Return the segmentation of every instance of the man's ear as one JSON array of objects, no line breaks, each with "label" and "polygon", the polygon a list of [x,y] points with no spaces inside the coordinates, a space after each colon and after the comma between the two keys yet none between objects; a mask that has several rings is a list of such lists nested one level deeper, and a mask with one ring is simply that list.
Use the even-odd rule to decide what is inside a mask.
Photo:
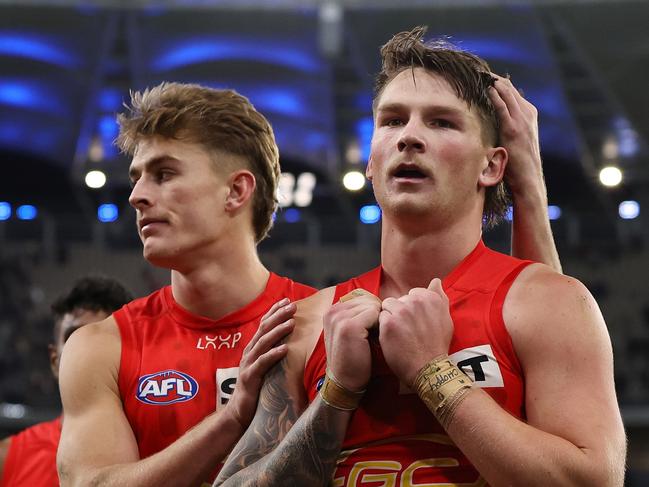
[{"label": "man's ear", "polygon": [[505,148],[501,147],[496,147],[489,149],[487,156],[487,162],[479,176],[479,186],[486,187],[495,186],[503,179],[508,159],[508,154]]},{"label": "man's ear", "polygon": [[372,161],[372,157],[370,154],[366,168],[365,173],[366,178],[371,182],[372,182],[373,172],[372,174],[373,168]]},{"label": "man's ear", "polygon": [[49,343],[48,346],[48,352],[50,363],[50,367],[52,372],[54,376],[58,382],[58,373],[60,357],[59,356],[56,345]]},{"label": "man's ear", "polygon": [[246,205],[248,201],[252,199],[256,185],[255,175],[247,169],[240,169],[231,173],[228,179],[229,190],[226,198],[225,207],[226,211],[235,212]]}]

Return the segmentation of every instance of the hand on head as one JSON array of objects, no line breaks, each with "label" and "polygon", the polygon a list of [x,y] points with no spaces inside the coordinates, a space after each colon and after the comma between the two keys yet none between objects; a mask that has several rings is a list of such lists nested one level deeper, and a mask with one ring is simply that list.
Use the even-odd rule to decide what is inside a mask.
[{"label": "hand on head", "polygon": [[536,187],[545,190],[540,152],[538,129],[538,112],[535,106],[523,97],[509,79],[491,73],[496,80],[493,87],[489,89],[489,96],[496,111],[500,125],[499,132],[500,145],[506,148],[509,157],[505,175],[505,179],[509,187],[515,195]]}]

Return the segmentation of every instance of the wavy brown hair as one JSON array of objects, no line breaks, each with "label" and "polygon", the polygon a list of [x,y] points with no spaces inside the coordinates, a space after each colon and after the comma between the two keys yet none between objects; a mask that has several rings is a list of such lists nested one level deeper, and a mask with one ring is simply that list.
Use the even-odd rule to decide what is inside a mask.
[{"label": "wavy brown hair", "polygon": [[[439,39],[427,42],[423,40],[427,27],[419,26],[410,31],[401,32],[392,37],[380,50],[382,63],[382,67],[376,78],[373,103],[373,109],[376,109],[379,100],[386,86],[402,71],[419,67],[440,76],[447,81],[458,97],[466,102],[469,107],[475,107],[481,120],[483,141],[496,147],[499,143],[499,124],[495,109],[488,96],[488,90],[494,83],[490,68],[486,61],[468,52],[460,50],[445,40]],[[486,187],[483,220],[487,228],[499,222],[507,211],[510,201],[503,180],[497,186]]]},{"label": "wavy brown hair", "polygon": [[246,166],[255,176],[256,186],[253,198],[253,225],[256,242],[263,241],[272,226],[272,217],[277,208],[277,186],[280,174],[279,153],[271,125],[263,115],[257,111],[247,98],[231,90],[214,89],[198,85],[165,82],[140,92],[132,92],[130,105],[126,105],[126,111],[117,117],[120,130],[115,144],[126,154],[132,157],[142,139],[158,136],[169,139],[181,139],[200,144],[210,151],[227,153],[239,156],[246,161]]}]

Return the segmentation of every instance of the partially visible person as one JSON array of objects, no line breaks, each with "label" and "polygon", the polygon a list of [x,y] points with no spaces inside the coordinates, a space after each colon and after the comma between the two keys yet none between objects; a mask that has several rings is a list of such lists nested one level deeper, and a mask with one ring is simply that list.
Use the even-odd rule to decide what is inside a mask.
[{"label": "partially visible person", "polygon": [[265,371],[286,354],[286,346],[277,342],[292,330],[293,301],[311,295],[315,290],[269,271],[259,259],[256,245],[268,235],[277,205],[277,186],[280,174],[279,154],[271,125],[244,97],[232,91],[178,83],[165,83],[132,95],[130,108],[119,116],[119,147],[132,158],[129,171],[132,188],[129,202],[136,212],[137,228],[146,261],[171,271],[171,285],[127,305],[108,319],[80,330],[66,345],[61,364],[61,396],[66,417],[57,459],[61,485],[193,486],[214,478],[223,460],[248,425],[256,408],[258,391]]},{"label": "partially visible person", "polygon": [[[76,281],[70,291],[58,298],[51,306],[54,319],[53,341],[48,345],[51,371],[58,382],[59,363],[64,344],[75,330],[90,323],[101,321],[133,299],[130,293],[117,281],[111,278],[98,276],[87,276]],[[54,420],[37,424],[0,441],[0,487],[53,487],[59,485],[56,467],[56,454],[60,437],[63,414]]]},{"label": "partially visible person", "polygon": [[[551,258],[546,265],[509,256],[487,248],[482,240],[483,223],[502,217],[508,207],[500,192],[508,161],[508,151],[499,138],[499,122],[519,113],[522,121],[534,114],[506,80],[492,75],[486,61],[443,42],[423,43],[424,28],[397,34],[381,49],[382,63],[374,99],[374,131],[366,174],[382,211],[381,266],[299,302],[287,357],[266,376],[255,418],[218,477],[216,485],[328,485],[358,487],[362,485],[569,486],[621,487],[624,477],[625,435],[614,388],[612,346],[596,302],[582,283],[557,271],[554,249],[534,253]],[[527,252],[540,242],[549,242],[546,225],[529,227],[531,220],[521,227],[541,234],[526,240]],[[517,164],[512,176],[521,189],[541,175],[538,169],[526,175]],[[536,153],[538,144],[527,144]]]}]

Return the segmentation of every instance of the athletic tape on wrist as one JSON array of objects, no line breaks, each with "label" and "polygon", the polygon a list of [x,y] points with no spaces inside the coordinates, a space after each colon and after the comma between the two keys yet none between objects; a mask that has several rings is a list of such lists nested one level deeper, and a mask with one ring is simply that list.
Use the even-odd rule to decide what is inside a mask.
[{"label": "athletic tape on wrist", "polygon": [[434,359],[423,367],[418,373],[415,379],[414,387],[420,397],[444,428],[448,427],[457,408],[472,387],[472,381],[456,365],[451,362],[447,355],[443,355]]},{"label": "athletic tape on wrist", "polygon": [[338,382],[330,371],[328,369],[326,372],[324,381],[319,392],[322,400],[328,405],[336,409],[347,411],[352,411],[357,409],[364,394],[365,390],[355,392],[347,389]]}]

